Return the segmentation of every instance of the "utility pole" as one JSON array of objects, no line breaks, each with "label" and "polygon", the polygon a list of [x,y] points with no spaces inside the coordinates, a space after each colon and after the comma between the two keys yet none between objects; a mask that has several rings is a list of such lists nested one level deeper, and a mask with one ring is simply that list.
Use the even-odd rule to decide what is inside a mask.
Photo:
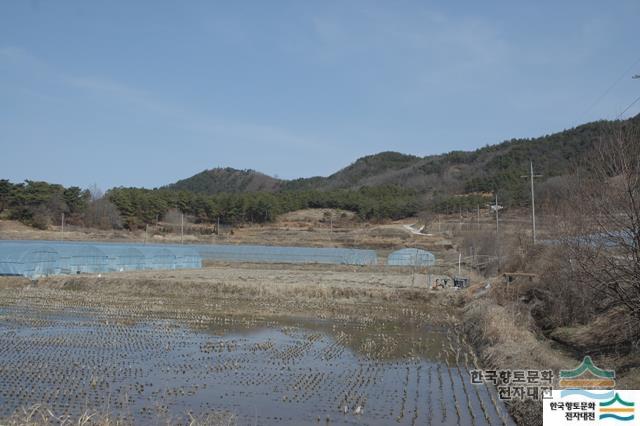
[{"label": "utility pole", "polygon": [[494,211],[495,209],[496,217],[496,230],[497,236],[499,233],[499,217],[498,215],[499,207],[502,207],[498,205],[498,196],[496,191],[495,198],[495,204],[493,207]]},{"label": "utility pole", "polygon": [[499,215],[498,213],[499,211],[498,196],[496,191],[495,209],[496,215],[496,248],[498,260],[498,271],[500,268],[500,249],[499,230]]},{"label": "utility pole", "polygon": [[333,213],[331,213],[330,218],[330,239],[332,239],[333,227]]},{"label": "utility pole", "polygon": [[503,208],[498,203],[498,195],[496,190],[495,199],[495,204],[490,207],[495,211],[496,217],[496,253],[498,260],[498,268],[500,268],[500,251],[499,228],[499,210]]},{"label": "utility pole", "polygon": [[533,244],[536,245],[536,233],[535,210],[534,186],[534,178],[539,178],[543,175],[534,175],[532,161],[530,161],[530,174],[527,176],[521,176],[521,178],[530,178],[531,196],[532,220],[532,236]]}]

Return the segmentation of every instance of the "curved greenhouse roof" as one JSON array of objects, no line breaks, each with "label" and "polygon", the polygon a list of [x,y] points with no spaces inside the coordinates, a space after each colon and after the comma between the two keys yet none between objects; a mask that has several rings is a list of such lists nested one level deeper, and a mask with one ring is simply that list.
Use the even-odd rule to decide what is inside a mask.
[{"label": "curved greenhouse roof", "polygon": [[279,246],[247,245],[194,245],[193,248],[205,259],[220,261],[243,262],[288,263],[312,263],[335,264],[364,265],[377,265],[377,256],[375,251],[358,249],[336,248],[297,247]]},{"label": "curved greenhouse roof", "polygon": [[0,244],[0,275],[22,275],[30,277],[55,274],[59,273],[59,255],[57,251],[48,246],[35,244],[31,245],[27,245],[12,243]]},{"label": "curved greenhouse roof", "polygon": [[0,275],[22,275],[33,279],[43,276],[61,274],[93,273],[153,269],[170,269],[201,268],[201,256],[193,249],[180,246],[156,246],[137,244],[68,242],[50,241],[0,241]]},{"label": "curved greenhouse roof", "polygon": [[0,275],[22,275],[32,278],[55,274],[93,273],[152,269],[157,270],[167,270],[202,267],[202,259],[230,262],[305,263],[363,265],[377,265],[377,256],[374,250],[349,249],[345,248],[324,248],[248,245],[180,245],[91,242],[31,241],[0,241]]},{"label": "curved greenhouse roof", "polygon": [[127,247],[107,245],[106,244],[99,247],[103,252],[107,254],[109,271],[121,271],[141,270],[145,268],[146,258],[142,250],[135,247]]},{"label": "curved greenhouse roof", "polygon": [[66,274],[88,273],[103,272],[108,271],[107,266],[108,258],[106,254],[96,246],[83,244],[66,244],[60,243],[53,248],[59,253],[58,264],[61,270],[60,272]]},{"label": "curved greenhouse roof", "polygon": [[172,249],[176,256],[177,264],[181,265],[180,268],[201,268],[202,259],[201,255],[195,250],[191,247],[187,246],[173,246]]},{"label": "curved greenhouse roof", "polygon": [[433,266],[435,263],[435,257],[431,252],[415,248],[404,248],[390,253],[387,260],[387,265],[394,266]]},{"label": "curved greenhouse roof", "polygon": [[155,269],[159,270],[168,269],[175,269],[175,265],[177,258],[173,252],[167,248],[159,247],[150,247],[145,250],[146,256],[146,269]]}]

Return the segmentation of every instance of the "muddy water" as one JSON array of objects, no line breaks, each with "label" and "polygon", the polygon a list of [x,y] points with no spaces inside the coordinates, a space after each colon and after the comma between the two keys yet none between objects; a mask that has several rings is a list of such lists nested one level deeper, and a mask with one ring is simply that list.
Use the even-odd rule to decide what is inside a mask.
[{"label": "muddy water", "polygon": [[172,320],[133,321],[79,308],[43,311],[28,307],[0,308],[0,418],[36,403],[46,404],[57,415],[101,411],[137,424],[188,423],[189,414],[200,417],[210,413],[231,413],[239,424],[279,425],[283,424],[456,425],[511,424],[504,408],[488,388],[469,384],[470,354],[460,336],[453,330],[412,323],[375,321],[365,325],[331,320],[280,319],[253,317],[221,317],[193,328]]}]

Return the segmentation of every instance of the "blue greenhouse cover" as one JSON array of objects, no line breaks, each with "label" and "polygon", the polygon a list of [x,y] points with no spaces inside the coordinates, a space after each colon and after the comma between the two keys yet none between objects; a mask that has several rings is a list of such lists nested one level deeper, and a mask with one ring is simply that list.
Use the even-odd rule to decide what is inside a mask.
[{"label": "blue greenhouse cover", "polygon": [[431,252],[415,248],[404,248],[390,253],[387,259],[387,264],[391,266],[432,266],[435,264],[436,258]]},{"label": "blue greenhouse cover", "polygon": [[235,262],[305,263],[343,264],[354,265],[377,265],[377,256],[375,251],[358,249],[295,247],[250,245],[211,245],[205,244],[187,245],[126,243],[90,242],[35,241],[0,241],[0,275],[22,275],[33,279],[48,275],[110,272],[144,270],[164,270],[201,268],[203,259],[218,261]]},{"label": "blue greenhouse cover", "polygon": [[57,241],[0,241],[0,275],[22,275],[33,279],[44,276],[62,274],[94,273],[154,269],[173,269],[200,268],[202,264],[202,259],[196,251],[188,247],[171,245],[166,246],[124,243],[65,242]]},{"label": "blue greenhouse cover", "polygon": [[192,247],[205,259],[221,261],[238,262],[281,263],[313,263],[359,265],[377,265],[377,253],[373,250],[338,248],[294,247],[282,246],[244,245],[193,245]]}]

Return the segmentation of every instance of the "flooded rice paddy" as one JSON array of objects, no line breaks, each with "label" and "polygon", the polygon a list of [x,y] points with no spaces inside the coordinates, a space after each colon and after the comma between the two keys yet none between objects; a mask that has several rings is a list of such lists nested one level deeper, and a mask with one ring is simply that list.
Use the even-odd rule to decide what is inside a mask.
[{"label": "flooded rice paddy", "polygon": [[157,424],[159,419],[172,424],[188,424],[190,417],[215,413],[232,416],[237,424],[280,425],[322,424],[413,425],[493,425],[512,424],[505,409],[490,388],[470,385],[468,369],[473,367],[473,356],[463,338],[453,327],[431,325],[420,312],[403,308],[397,320],[378,319],[364,321],[350,320],[223,314],[192,318],[188,321],[154,315],[143,318],[116,310],[69,306],[34,306],[27,303],[0,305],[0,418],[10,416],[22,407],[42,403],[58,415],[75,415],[96,410],[134,424]]}]

